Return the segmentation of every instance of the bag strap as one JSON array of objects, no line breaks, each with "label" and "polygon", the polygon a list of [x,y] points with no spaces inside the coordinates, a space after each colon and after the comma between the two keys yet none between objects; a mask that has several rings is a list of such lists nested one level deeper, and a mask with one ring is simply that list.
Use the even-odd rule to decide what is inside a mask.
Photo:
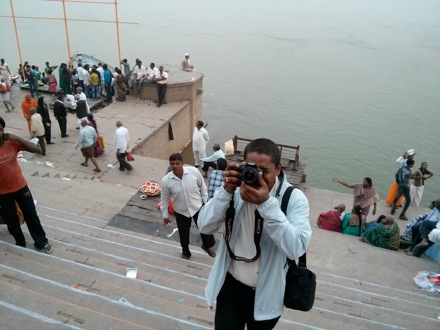
[{"label": "bag strap", "polygon": [[[295,188],[294,186],[289,186],[285,191],[282,198],[281,209],[284,214],[286,214],[288,204],[292,193]],[[298,264],[305,267],[306,265],[306,253],[303,254],[305,255],[300,256],[299,259]],[[288,258],[287,257],[287,262],[289,265],[293,263],[296,264],[296,262]]]}]

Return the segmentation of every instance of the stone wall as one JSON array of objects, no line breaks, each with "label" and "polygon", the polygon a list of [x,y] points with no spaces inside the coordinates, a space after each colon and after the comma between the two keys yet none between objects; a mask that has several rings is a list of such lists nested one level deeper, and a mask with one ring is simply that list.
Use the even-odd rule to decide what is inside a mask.
[{"label": "stone wall", "polygon": [[160,127],[152,134],[148,136],[145,140],[138,144],[137,148],[133,151],[137,154],[150,157],[167,160],[170,154],[182,151],[190,142],[192,138],[192,130],[188,130],[188,126],[193,126],[192,121],[191,103],[188,101],[184,101],[180,110]]},{"label": "stone wall", "polygon": [[[186,148],[191,142],[195,123],[201,118],[203,101],[203,74],[198,72],[183,72],[180,67],[165,65],[169,75],[168,84],[165,100],[168,104],[176,102],[181,105],[181,109],[151,135],[138,145],[134,152],[141,155],[151,157],[163,159],[167,160],[170,154],[174,152],[179,152]],[[154,82],[153,84],[144,84],[141,88],[138,97],[143,100],[148,100],[152,102],[157,101],[157,86]]]}]

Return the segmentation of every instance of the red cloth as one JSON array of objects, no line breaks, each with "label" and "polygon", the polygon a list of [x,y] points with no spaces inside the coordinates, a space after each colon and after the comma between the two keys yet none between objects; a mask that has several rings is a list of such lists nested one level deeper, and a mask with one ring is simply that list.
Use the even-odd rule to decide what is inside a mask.
[{"label": "red cloth", "polygon": [[5,194],[14,192],[19,190],[27,185],[26,181],[22,174],[21,169],[18,163],[17,158],[17,152],[25,150],[23,145],[19,142],[15,141],[6,140],[0,150],[0,194]]},{"label": "red cloth", "polygon": [[341,221],[339,213],[335,210],[330,210],[330,211],[323,213],[320,214],[317,222],[319,227],[323,229],[331,231],[340,232],[342,231],[342,221]]}]

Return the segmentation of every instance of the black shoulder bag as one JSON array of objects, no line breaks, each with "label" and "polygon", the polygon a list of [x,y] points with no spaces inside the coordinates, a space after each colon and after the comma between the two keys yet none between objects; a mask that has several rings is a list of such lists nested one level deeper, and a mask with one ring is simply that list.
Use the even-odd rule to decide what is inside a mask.
[{"label": "black shoulder bag", "polygon": [[[306,267],[306,253],[299,258],[298,266],[295,261],[287,258],[286,262],[289,267],[286,277],[286,283],[284,299],[284,304],[286,308],[304,311],[309,311],[313,306],[315,297],[316,285],[316,275]],[[289,200],[294,187],[291,186],[286,189],[282,199],[281,209],[285,215]]]}]

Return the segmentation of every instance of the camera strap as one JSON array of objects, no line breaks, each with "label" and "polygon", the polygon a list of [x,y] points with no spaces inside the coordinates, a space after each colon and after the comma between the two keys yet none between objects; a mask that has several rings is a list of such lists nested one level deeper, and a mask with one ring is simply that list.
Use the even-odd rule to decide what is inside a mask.
[{"label": "camera strap", "polygon": [[233,193],[228,209],[226,210],[225,231],[224,237],[225,239],[226,245],[230,258],[237,261],[243,261],[248,263],[253,262],[259,258],[261,251],[260,246],[260,242],[262,234],[263,224],[264,220],[259,213],[258,210],[255,210],[255,223],[254,238],[254,242],[256,249],[256,255],[251,259],[246,258],[244,257],[236,256],[231,249],[229,244],[232,233],[233,227],[233,223],[235,215],[234,199],[234,195]]}]

